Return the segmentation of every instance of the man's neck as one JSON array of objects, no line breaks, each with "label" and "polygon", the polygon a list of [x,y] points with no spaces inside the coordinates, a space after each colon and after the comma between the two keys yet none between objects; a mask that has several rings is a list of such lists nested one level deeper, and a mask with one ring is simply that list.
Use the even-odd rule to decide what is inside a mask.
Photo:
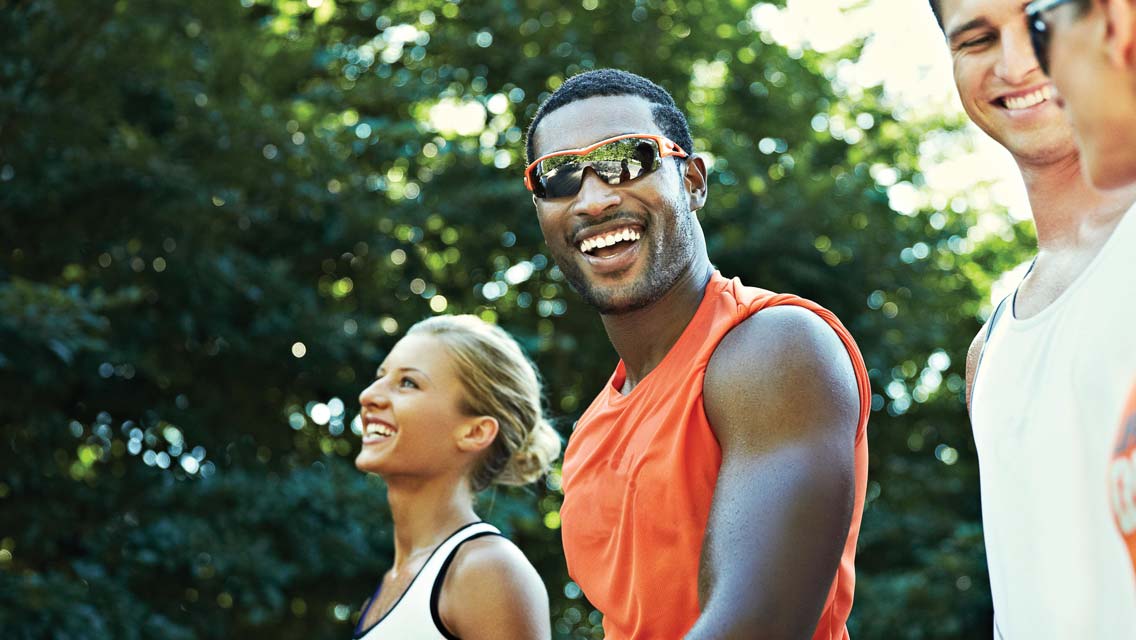
[{"label": "man's neck", "polygon": [[1098,255],[1136,198],[1136,186],[1124,189],[1105,192],[1093,188],[1081,171],[1078,155],[1072,154],[1058,161],[1036,166],[1019,161],[1037,231],[1038,252],[1032,268],[1015,292],[1013,314],[1020,319],[1030,318],[1046,309],[1065,292]]},{"label": "man's neck", "polygon": [[659,364],[677,341],[695,314],[702,300],[713,269],[705,254],[698,256],[684,275],[658,300],[645,308],[622,314],[601,316],[610,341],[625,364],[626,376],[621,392],[626,394]]},{"label": "man's neck", "polygon": [[1039,254],[1094,245],[1100,240],[1099,234],[1108,235],[1136,199],[1136,186],[1112,191],[1100,191],[1091,186],[1081,170],[1079,158],[1075,153],[1058,160],[1044,164],[1032,164],[1019,161],[1019,168],[1023,177],[1037,232]]}]

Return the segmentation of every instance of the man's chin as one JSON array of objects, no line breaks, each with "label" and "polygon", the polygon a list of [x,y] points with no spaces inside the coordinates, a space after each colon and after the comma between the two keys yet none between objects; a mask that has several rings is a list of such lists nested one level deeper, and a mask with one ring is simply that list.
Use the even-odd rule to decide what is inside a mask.
[{"label": "man's chin", "polygon": [[604,297],[584,297],[585,301],[602,315],[611,316],[622,315],[640,310],[649,306],[655,300],[645,297],[619,296],[613,295]]},{"label": "man's chin", "polygon": [[1096,189],[1107,190],[1122,189],[1128,187],[1136,188],[1136,155],[1131,151],[1119,158],[1109,158],[1107,154],[1090,151],[1082,154],[1081,161],[1083,171]]},{"label": "man's chin", "polygon": [[983,126],[985,132],[1014,156],[1017,160],[1035,163],[1058,160],[1078,152],[1072,128],[1064,116],[1059,113],[1057,117],[1047,118],[1043,124],[1032,123],[1028,127],[1024,123],[1014,124],[994,130]]},{"label": "man's chin", "polygon": [[569,283],[580,296],[585,303],[603,315],[618,315],[639,310],[649,305],[653,301],[642,280],[620,285],[602,285],[590,282],[582,277],[578,280],[570,278]]},{"label": "man's chin", "polygon": [[1078,148],[1072,136],[1060,137],[1052,134],[1045,135],[1038,131],[1038,135],[1028,136],[1019,136],[1004,145],[1019,164],[1028,164],[1036,166],[1052,165],[1072,160],[1076,161],[1079,156]]},{"label": "man's chin", "polygon": [[587,304],[603,314],[620,313],[622,309],[632,302],[630,293],[639,286],[639,281],[626,270],[619,273],[602,276],[587,273],[589,266],[585,263],[570,263],[568,268],[561,264],[561,270],[570,286]]}]

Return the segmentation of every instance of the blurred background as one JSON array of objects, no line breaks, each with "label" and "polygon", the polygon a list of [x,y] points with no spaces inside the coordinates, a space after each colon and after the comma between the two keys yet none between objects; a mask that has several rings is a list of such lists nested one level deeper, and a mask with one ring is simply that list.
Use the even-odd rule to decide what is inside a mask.
[{"label": "blurred background", "polygon": [[[475,313],[512,331],[544,372],[549,410],[565,437],[617,361],[596,315],[577,298],[548,259],[523,180],[523,131],[539,103],[570,74],[608,65],[641,73],[668,88],[690,117],[698,151],[711,158],[711,198],[701,217],[714,263],[749,284],[810,297],[836,312],[856,337],[872,372],[871,481],[860,541],[856,600],[849,626],[855,639],[989,638],[991,611],[981,532],[976,460],[963,403],[964,354],[1002,281],[1033,249],[1033,229],[1009,158],[966,125],[953,94],[946,48],[925,4],[908,0],[753,2],[746,0],[214,0],[0,0],[0,626],[4,638],[347,638],[364,601],[392,560],[391,528],[381,481],[355,471],[357,395],[394,341],[412,323],[434,313]],[[559,474],[536,487],[485,493],[478,510],[519,543],[547,582],[556,638],[601,638],[600,618],[566,574],[559,540]]]}]

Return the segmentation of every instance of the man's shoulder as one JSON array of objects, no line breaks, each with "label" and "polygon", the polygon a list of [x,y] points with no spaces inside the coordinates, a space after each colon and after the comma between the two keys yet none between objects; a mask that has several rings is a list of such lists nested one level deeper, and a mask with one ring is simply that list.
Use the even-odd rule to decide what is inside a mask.
[{"label": "man's shoulder", "polygon": [[852,362],[851,371],[854,378],[866,375],[866,368],[855,341],[836,315],[813,300],[795,295],[744,285],[736,278],[729,281],[730,294],[737,304],[732,324],[718,338],[710,354],[704,387],[717,385],[750,384],[765,378],[791,384],[795,372],[805,376],[810,365],[836,367],[843,372],[848,359]]},{"label": "man's shoulder", "polygon": [[848,428],[858,432],[860,421],[855,418],[861,411],[864,399],[859,398],[862,363],[829,322],[812,310],[798,305],[781,305],[763,309],[740,322],[720,342],[709,362],[703,387],[706,412],[719,439],[745,439],[756,428],[775,441],[779,430],[799,431],[830,413],[837,422],[849,417]]},{"label": "man's shoulder", "polygon": [[832,369],[838,369],[855,377],[853,367],[849,365],[848,350],[831,324],[811,309],[797,305],[780,305],[762,309],[741,321],[729,331],[716,347],[707,368],[705,387],[710,391],[749,388],[790,386],[807,383],[823,372]]},{"label": "man's shoulder", "polygon": [[755,372],[773,370],[769,373],[777,374],[777,366],[787,360],[801,357],[816,356],[834,348],[843,351],[831,325],[813,310],[804,305],[792,304],[783,304],[761,308],[740,320],[729,330],[715,348],[711,360],[712,364],[707,376],[717,373],[718,365],[729,365],[734,368]]}]

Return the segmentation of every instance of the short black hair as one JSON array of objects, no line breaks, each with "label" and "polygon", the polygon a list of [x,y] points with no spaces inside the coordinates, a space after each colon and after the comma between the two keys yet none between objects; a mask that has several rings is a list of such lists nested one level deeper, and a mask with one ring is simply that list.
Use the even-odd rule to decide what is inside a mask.
[{"label": "short black hair", "polygon": [[545,116],[555,110],[576,101],[592,97],[619,96],[639,96],[651,103],[652,114],[660,130],[689,154],[693,154],[693,139],[686,117],[678,108],[670,93],[650,80],[630,72],[614,69],[600,69],[581,73],[569,78],[547,99],[540,105],[529,126],[526,136],[526,156],[531,163],[535,155],[533,138],[538,125]]},{"label": "short black hair", "polygon": [[944,27],[939,4],[938,0],[929,0],[930,7],[935,18],[941,29]]}]

